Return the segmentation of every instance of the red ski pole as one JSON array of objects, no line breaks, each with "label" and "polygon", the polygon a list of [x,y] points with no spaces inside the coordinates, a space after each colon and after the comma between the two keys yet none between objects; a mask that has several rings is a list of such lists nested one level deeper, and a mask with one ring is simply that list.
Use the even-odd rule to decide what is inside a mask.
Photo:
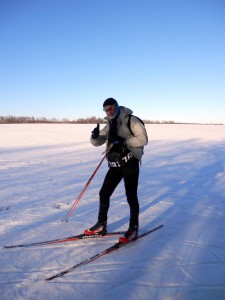
[{"label": "red ski pole", "polygon": [[104,156],[101,160],[99,164],[91,176],[81,192],[72,206],[70,210],[66,216],[62,221],[66,221],[67,222],[69,218],[79,202],[89,185],[93,178],[97,172],[99,168],[104,160],[106,156],[107,152],[106,152]]}]

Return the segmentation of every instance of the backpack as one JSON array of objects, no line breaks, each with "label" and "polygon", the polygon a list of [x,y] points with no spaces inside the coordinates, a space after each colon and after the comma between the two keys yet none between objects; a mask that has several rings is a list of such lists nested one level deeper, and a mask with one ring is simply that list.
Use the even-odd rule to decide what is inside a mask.
[{"label": "backpack", "polygon": [[143,120],[138,117],[131,114],[129,115],[128,116],[128,124],[127,122],[128,128],[133,136],[134,136],[134,134],[131,129],[130,122],[131,124],[131,116],[132,116],[138,119],[143,125],[144,126],[145,125]]}]

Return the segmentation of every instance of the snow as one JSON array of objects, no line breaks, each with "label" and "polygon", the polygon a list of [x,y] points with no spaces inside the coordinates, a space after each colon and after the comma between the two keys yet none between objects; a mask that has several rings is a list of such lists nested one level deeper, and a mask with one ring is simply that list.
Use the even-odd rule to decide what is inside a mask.
[{"label": "snow", "polygon": [[[67,223],[61,221],[66,215],[102,158],[104,147],[94,148],[89,141],[89,135],[94,125],[30,124],[18,124],[14,125],[0,125],[0,247],[0,280],[1,300],[49,299],[104,300],[116,299],[145,300],[216,300],[225,299],[225,150],[225,126],[201,125],[146,125],[149,136],[149,143],[145,148],[140,174],[139,188],[140,214],[140,231],[164,224],[163,228],[141,239],[134,243],[50,282],[45,279],[92,256],[115,243],[118,237],[79,241],[57,245],[28,248],[4,249],[2,245],[20,244],[70,236],[78,234],[96,222],[98,210],[98,195],[107,167],[106,161],[102,165]],[[124,193],[124,187],[122,182],[112,196],[109,214],[109,231],[127,230],[129,212]]]}]

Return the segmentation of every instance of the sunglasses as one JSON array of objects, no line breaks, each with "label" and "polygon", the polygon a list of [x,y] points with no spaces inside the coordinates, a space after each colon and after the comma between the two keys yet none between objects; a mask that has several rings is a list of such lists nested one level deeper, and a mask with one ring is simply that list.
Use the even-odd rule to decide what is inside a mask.
[{"label": "sunglasses", "polygon": [[107,106],[103,108],[103,111],[107,112],[105,113],[112,112],[115,110],[115,105],[109,105],[111,106]]}]

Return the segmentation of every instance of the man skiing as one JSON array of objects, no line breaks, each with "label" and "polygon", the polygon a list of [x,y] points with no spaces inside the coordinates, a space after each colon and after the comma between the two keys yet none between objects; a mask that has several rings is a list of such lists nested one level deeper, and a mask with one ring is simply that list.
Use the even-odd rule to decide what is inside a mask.
[{"label": "man skiing", "polygon": [[93,235],[97,234],[102,235],[106,234],[107,230],[107,216],[110,203],[110,198],[115,189],[122,179],[124,179],[125,190],[127,199],[130,209],[130,214],[129,227],[125,234],[119,238],[120,242],[125,243],[136,238],[138,235],[139,221],[139,203],[137,194],[139,173],[139,163],[141,160],[143,153],[144,146],[148,144],[148,137],[145,127],[139,118],[134,116],[130,117],[132,110],[123,106],[119,106],[117,102],[114,98],[107,98],[103,104],[103,109],[106,113],[107,124],[101,131],[99,128],[99,123],[97,126],[92,132],[90,140],[93,146],[100,146],[106,143],[107,158],[109,167],[102,186],[99,193],[100,201],[98,217],[97,223],[92,228],[84,230],[84,234],[89,235]]}]

